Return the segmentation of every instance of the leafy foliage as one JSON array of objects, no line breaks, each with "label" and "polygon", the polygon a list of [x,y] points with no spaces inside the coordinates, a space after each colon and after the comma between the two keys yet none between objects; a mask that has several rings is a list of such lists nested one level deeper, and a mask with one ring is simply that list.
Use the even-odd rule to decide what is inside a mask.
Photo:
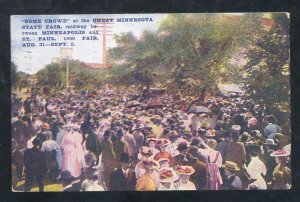
[{"label": "leafy foliage", "polygon": [[289,21],[285,13],[279,13],[277,14],[273,14],[274,24],[269,31],[264,31],[262,26],[258,27],[254,35],[256,38],[254,42],[247,50],[245,57],[248,61],[243,69],[246,73],[244,77],[244,82],[251,98],[264,104],[266,108],[267,113],[271,113],[278,117],[280,122],[284,122],[289,119],[289,99],[290,95],[289,76]]},{"label": "leafy foliage", "polygon": [[[102,78],[101,73],[94,72],[86,68],[85,64],[77,60],[69,60],[69,85],[73,86],[78,89],[87,88],[99,88],[102,84]],[[62,88],[66,86],[66,74],[67,62],[68,61],[64,60],[59,63],[52,63],[47,65],[41,70],[36,74],[38,81],[38,85],[46,86],[56,88]]]}]

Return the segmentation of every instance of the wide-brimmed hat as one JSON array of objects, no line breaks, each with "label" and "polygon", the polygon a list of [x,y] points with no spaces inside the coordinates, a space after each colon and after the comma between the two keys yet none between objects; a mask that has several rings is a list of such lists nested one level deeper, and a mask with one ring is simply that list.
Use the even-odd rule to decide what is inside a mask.
[{"label": "wide-brimmed hat", "polygon": [[290,152],[286,150],[275,150],[277,151],[273,151],[270,155],[270,156],[275,157],[286,157],[290,155]]},{"label": "wide-brimmed hat", "polygon": [[166,138],[161,138],[157,140],[156,143],[157,145],[162,146],[166,146],[170,144],[170,140]]},{"label": "wide-brimmed hat", "polygon": [[274,140],[275,139],[266,139],[265,143],[262,144],[267,145],[275,145],[273,146],[277,145]]},{"label": "wide-brimmed hat", "polygon": [[133,159],[133,157],[129,155],[130,154],[123,152],[125,153],[121,153],[119,160],[120,162],[127,163],[132,163]]},{"label": "wide-brimmed hat", "polygon": [[250,125],[255,126],[257,123],[257,119],[254,117],[250,118],[248,121],[248,125]]},{"label": "wide-brimmed hat", "polygon": [[169,167],[170,160],[167,158],[160,158],[157,160],[161,168],[162,166],[162,165],[166,164],[166,162]]},{"label": "wide-brimmed hat", "polygon": [[152,141],[156,143],[158,140],[158,139],[152,136],[150,136],[146,138],[146,142],[148,143]]},{"label": "wide-brimmed hat", "polygon": [[149,157],[153,156],[154,153],[152,148],[146,146],[142,146],[142,147],[139,152],[137,156],[138,159],[141,160],[141,157],[144,156],[149,158]]},{"label": "wide-brimmed hat", "polygon": [[202,122],[199,129],[207,129],[208,127],[208,123],[206,122]]},{"label": "wide-brimmed hat", "polygon": [[234,125],[230,128],[233,128],[231,129],[237,131],[241,130],[241,126],[239,125]]},{"label": "wide-brimmed hat", "polygon": [[161,120],[161,117],[158,115],[153,115],[149,118],[152,119]]},{"label": "wide-brimmed hat", "polygon": [[169,168],[162,168],[164,169],[160,169],[159,172],[159,178],[160,182],[173,182],[177,180],[178,180],[179,177],[178,176],[174,171],[173,169]]},{"label": "wide-brimmed hat", "polygon": [[186,133],[191,133],[192,132],[190,128],[191,127],[184,127],[184,128],[183,132]]},{"label": "wide-brimmed hat", "polygon": [[192,166],[188,166],[178,165],[175,167],[175,172],[179,175],[192,175],[195,171],[193,167]]},{"label": "wide-brimmed hat", "polygon": [[211,130],[207,130],[205,134],[206,137],[214,137],[216,135],[216,131],[213,129],[209,129]]},{"label": "wide-brimmed hat", "polygon": [[126,116],[129,120],[133,120],[137,119],[137,117],[133,115],[128,115]]},{"label": "wide-brimmed hat", "polygon": [[159,168],[159,163],[157,161],[150,159],[152,160],[143,161],[143,162],[145,169],[154,170],[158,170]]},{"label": "wide-brimmed hat", "polygon": [[224,165],[221,166],[227,170],[232,171],[239,171],[240,169],[238,165],[236,165],[238,164],[232,161],[226,161]]}]

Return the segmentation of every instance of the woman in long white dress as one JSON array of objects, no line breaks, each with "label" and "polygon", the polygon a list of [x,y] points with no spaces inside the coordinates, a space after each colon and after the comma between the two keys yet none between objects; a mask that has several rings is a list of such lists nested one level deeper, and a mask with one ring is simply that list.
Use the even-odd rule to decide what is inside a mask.
[{"label": "woman in long white dress", "polygon": [[248,187],[253,186],[257,187],[259,189],[267,189],[267,186],[263,176],[265,176],[267,171],[265,164],[259,159],[258,154],[257,152],[250,152],[251,158],[251,160],[249,164],[246,168],[248,173],[249,174],[251,179],[256,179],[256,181],[250,184]]},{"label": "woman in long white dress", "polygon": [[81,170],[84,166],[84,155],[82,158],[82,147],[81,143],[82,141],[82,137],[74,132],[73,127],[70,123],[65,126],[66,131],[63,136],[61,145],[62,155],[63,153],[62,167],[62,171],[66,171],[64,170],[70,171],[71,175],[74,177],[79,177],[81,174]]}]

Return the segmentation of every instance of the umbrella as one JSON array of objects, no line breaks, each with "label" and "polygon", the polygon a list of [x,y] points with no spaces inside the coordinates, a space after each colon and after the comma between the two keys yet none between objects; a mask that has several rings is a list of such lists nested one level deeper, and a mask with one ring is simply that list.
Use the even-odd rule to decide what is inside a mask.
[{"label": "umbrella", "polygon": [[133,107],[141,105],[141,103],[136,100],[134,100],[127,103],[128,108],[129,107]]},{"label": "umbrella", "polygon": [[188,112],[191,113],[210,113],[211,112],[207,107],[201,106],[194,106],[190,108]]}]

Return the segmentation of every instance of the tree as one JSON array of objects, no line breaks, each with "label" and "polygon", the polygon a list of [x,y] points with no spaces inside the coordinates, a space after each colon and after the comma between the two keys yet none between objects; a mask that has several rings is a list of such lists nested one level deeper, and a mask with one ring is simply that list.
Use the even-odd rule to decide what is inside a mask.
[{"label": "tree", "polygon": [[[81,89],[87,86],[92,86],[92,88],[96,88],[102,85],[102,83],[104,80],[104,75],[99,72],[95,72],[86,68],[86,65],[82,62],[78,60],[69,60],[69,84],[76,87],[77,89]],[[38,80],[38,84],[44,86],[55,88],[62,88],[66,86],[66,60],[63,60],[59,63],[52,63],[47,65],[41,70],[36,74]]]},{"label": "tree", "polygon": [[28,80],[24,78],[24,79],[19,80],[18,83],[19,92],[24,88],[28,87],[29,85],[29,84]]},{"label": "tree", "polygon": [[277,117],[279,122],[283,124],[289,122],[290,103],[289,68],[289,20],[285,13],[275,13],[273,17],[274,24],[270,30],[265,30],[264,26],[258,26],[257,31],[252,34],[255,39],[254,43],[250,46],[245,54],[245,58],[247,59],[247,63],[243,69],[246,73],[243,79],[250,97],[256,101],[263,104],[266,108],[266,112],[269,114],[273,114]]},{"label": "tree", "polygon": [[[122,61],[124,67],[132,69],[133,80],[143,85],[152,85],[161,84],[167,86],[171,89],[189,89],[189,92],[200,92],[207,88],[214,88],[220,80],[218,75],[223,67],[227,65],[228,61],[239,49],[247,44],[251,38],[244,36],[250,36],[252,31],[256,26],[258,15],[234,16],[203,14],[199,15],[195,14],[171,14],[161,24],[157,32],[144,31],[139,40],[131,33],[125,33],[115,36],[118,47],[111,49],[112,63]],[[130,71],[124,69],[125,73]]]}]

